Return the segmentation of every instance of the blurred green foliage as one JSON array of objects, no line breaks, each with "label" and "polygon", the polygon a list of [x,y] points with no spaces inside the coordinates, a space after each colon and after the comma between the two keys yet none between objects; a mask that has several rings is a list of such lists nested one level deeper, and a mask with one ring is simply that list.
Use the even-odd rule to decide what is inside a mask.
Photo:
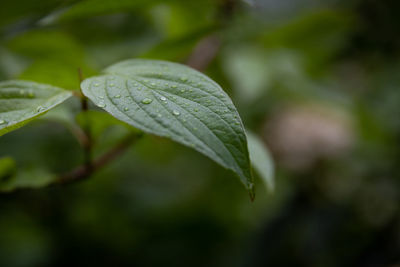
[{"label": "blurred green foliage", "polygon": [[[230,173],[196,152],[162,138],[146,136],[120,158],[88,180],[77,184],[34,190],[23,190],[0,195],[0,266],[325,266],[395,266],[400,263],[400,141],[400,80],[399,76],[400,20],[397,14],[400,7],[398,1],[348,0],[317,1],[311,0],[241,0],[97,1],[56,1],[4,0],[0,12],[0,80],[22,78],[77,90],[79,83],[77,68],[81,68],[86,77],[119,60],[134,57],[165,59],[184,63],[211,56],[203,71],[219,83],[231,96],[248,128],[259,135],[269,147],[276,164],[276,190],[272,195],[257,181],[257,199],[251,204],[241,186]],[[82,150],[73,135],[74,117],[68,117],[61,107],[38,121],[0,138],[0,169],[21,172],[29,179],[46,171],[62,173],[78,165],[83,161]],[[127,132],[124,125],[109,127],[107,117],[96,123],[97,155],[108,149]],[[79,103],[71,99],[64,108],[75,116],[79,110]],[[217,38],[219,42],[208,42],[210,36]],[[8,175],[0,171],[0,179]],[[195,50],[202,56],[194,57]]]}]

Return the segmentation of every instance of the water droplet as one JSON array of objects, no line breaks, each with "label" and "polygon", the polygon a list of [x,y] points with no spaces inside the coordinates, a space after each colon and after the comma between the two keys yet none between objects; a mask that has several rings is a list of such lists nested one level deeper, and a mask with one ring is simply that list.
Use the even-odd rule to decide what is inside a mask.
[{"label": "water droplet", "polygon": [[185,92],[185,89],[181,89],[180,92],[183,93]]},{"label": "water droplet", "polygon": [[162,96],[160,98],[161,101],[166,101],[167,100],[166,97]]},{"label": "water droplet", "polygon": [[128,111],[130,109],[126,107],[125,106],[124,111]]},{"label": "water droplet", "polygon": [[31,98],[35,97],[35,94],[30,90],[28,94],[28,97]]},{"label": "water droplet", "polygon": [[145,79],[144,82],[147,83],[150,81],[147,79]]},{"label": "water droplet", "polygon": [[158,113],[157,115],[158,117],[162,117],[162,114]]},{"label": "water droplet", "polygon": [[173,110],[172,114],[173,112],[173,115],[178,116],[180,115],[180,112],[176,110]]},{"label": "water droplet", "polygon": [[151,85],[154,86],[157,84],[153,82],[152,81]]},{"label": "water droplet", "polygon": [[173,98],[172,96],[173,100],[177,100],[177,97],[173,96]]},{"label": "water droplet", "polygon": [[97,87],[100,85],[100,84],[96,82],[95,84],[94,82],[94,86]]},{"label": "water droplet", "polygon": [[144,98],[141,102],[144,104],[150,104],[153,100],[149,98]]},{"label": "water droplet", "polygon": [[240,123],[238,122],[236,122],[235,125],[240,125]]},{"label": "water droplet", "polygon": [[173,85],[170,87],[174,88],[177,88],[177,85]]},{"label": "water droplet", "polygon": [[186,80],[187,82],[188,78],[184,76],[180,78],[180,80],[185,82]]},{"label": "water droplet", "polygon": [[138,83],[134,83],[134,86],[138,86],[139,84]]},{"label": "water droplet", "polygon": [[189,92],[193,92],[193,90],[191,89],[189,89]]},{"label": "water droplet", "polygon": [[115,98],[120,98],[121,96],[122,95],[118,94],[113,97]]},{"label": "water droplet", "polygon": [[20,90],[19,93],[20,95],[24,95],[25,93],[25,91],[24,90]]},{"label": "water droplet", "polygon": [[116,85],[114,83],[110,83],[111,88],[112,87]]},{"label": "water droplet", "polygon": [[140,87],[136,88],[140,91],[143,89]]},{"label": "water droplet", "polygon": [[225,95],[222,93],[219,94],[221,97]]},{"label": "water droplet", "polygon": [[106,104],[105,103],[101,101],[102,102],[100,102],[96,105],[101,108],[105,108],[106,106]]},{"label": "water droplet", "polygon": [[196,131],[199,129],[197,128],[192,129],[195,131]]},{"label": "water droplet", "polygon": [[198,112],[198,109],[196,108],[193,110],[196,112]]},{"label": "water droplet", "polygon": [[37,107],[37,112],[40,112],[44,110],[44,107],[40,106]]},{"label": "water droplet", "polygon": [[4,120],[0,119],[0,125],[5,124],[7,122]]},{"label": "water droplet", "polygon": [[183,122],[186,122],[188,120],[184,119],[183,118]]},{"label": "water droplet", "polygon": [[100,99],[104,99],[104,96],[99,96]]}]

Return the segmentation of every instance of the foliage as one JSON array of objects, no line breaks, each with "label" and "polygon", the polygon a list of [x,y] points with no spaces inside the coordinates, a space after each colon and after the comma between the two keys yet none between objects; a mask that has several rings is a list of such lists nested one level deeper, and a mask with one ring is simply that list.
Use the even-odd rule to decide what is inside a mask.
[{"label": "foliage", "polygon": [[[288,266],[395,266],[399,264],[400,128],[399,32],[398,1],[230,0],[111,0],[3,0],[0,12],[0,121],[0,216],[0,266],[11,267],[36,266]],[[235,172],[248,190],[254,182],[255,201],[251,202],[235,176]],[[126,97],[125,81],[133,97]]]}]

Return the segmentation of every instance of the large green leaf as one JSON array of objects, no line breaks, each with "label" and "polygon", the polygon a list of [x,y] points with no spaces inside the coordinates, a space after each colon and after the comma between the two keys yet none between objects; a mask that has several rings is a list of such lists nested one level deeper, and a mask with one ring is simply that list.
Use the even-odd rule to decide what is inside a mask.
[{"label": "large green leaf", "polygon": [[0,82],[0,136],[8,132],[16,129],[22,126],[36,117],[45,113],[57,105],[61,103],[70,97],[72,93],[59,88],[37,83],[24,81],[6,81],[4,82]]},{"label": "large green leaf", "polygon": [[84,94],[88,97],[98,106],[104,109],[115,117],[148,133],[170,138],[175,141],[193,148],[214,160],[221,165],[235,172],[254,198],[253,179],[251,171],[245,132],[239,115],[231,100],[218,84],[199,72],[179,64],[162,61],[136,59],[122,62],[107,68],[102,75],[85,80],[81,85]]}]

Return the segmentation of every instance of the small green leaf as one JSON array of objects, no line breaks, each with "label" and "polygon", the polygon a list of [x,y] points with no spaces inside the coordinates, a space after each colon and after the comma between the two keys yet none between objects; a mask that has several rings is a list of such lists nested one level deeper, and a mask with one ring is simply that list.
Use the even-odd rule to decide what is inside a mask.
[{"label": "small green leaf", "polygon": [[51,183],[55,181],[57,177],[45,169],[38,167],[33,167],[25,169],[18,170],[15,175],[6,180],[0,182],[0,192],[9,192],[13,191],[17,189],[28,188],[39,188],[47,186]]},{"label": "small green leaf", "polygon": [[70,97],[72,93],[59,88],[37,83],[24,81],[7,81],[3,82],[0,82],[0,136],[6,133],[21,127],[36,117],[45,113],[57,105],[61,103]]},{"label": "small green leaf", "polygon": [[251,162],[257,172],[261,177],[266,185],[268,190],[273,191],[274,189],[274,165],[273,160],[267,148],[259,137],[252,133],[247,130],[247,137],[250,156]]},{"label": "small green leaf", "polygon": [[15,174],[16,170],[16,164],[14,160],[10,157],[4,157],[0,158],[0,183],[1,183],[10,179]]},{"label": "small green leaf", "polygon": [[153,60],[129,60],[111,66],[104,71],[104,75],[91,78],[84,81],[81,85],[84,94],[88,97],[98,106],[104,109],[115,117],[145,132],[168,138],[197,150],[223,166],[235,172],[249,191],[251,198],[254,198],[253,178],[252,176],[245,132],[239,115],[231,100],[219,85],[203,74],[180,64]]}]

